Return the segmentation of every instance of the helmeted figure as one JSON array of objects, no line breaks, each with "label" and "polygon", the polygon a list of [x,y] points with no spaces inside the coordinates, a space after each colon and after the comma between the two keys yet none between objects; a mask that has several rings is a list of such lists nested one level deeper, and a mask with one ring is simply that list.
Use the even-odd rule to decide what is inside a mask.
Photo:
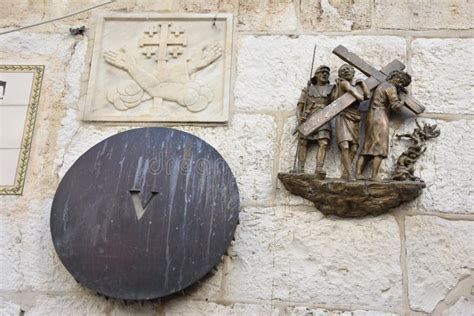
[{"label": "helmeted figure", "polygon": [[[321,64],[316,70],[307,87],[303,89],[297,105],[296,117],[297,115],[298,124],[301,124],[314,113],[322,109],[332,102],[335,86],[329,83],[329,77],[330,67]],[[296,172],[300,173],[304,173],[304,168],[307,157],[308,146],[310,142],[317,142],[319,146],[316,157],[316,173],[318,177],[324,179],[326,174],[323,170],[324,163],[331,137],[331,124],[328,122],[313,133],[305,137],[300,134],[298,139],[297,158],[297,163]]]},{"label": "helmeted figure", "polygon": [[386,81],[377,86],[371,97],[365,130],[365,137],[363,146],[357,164],[357,174],[358,178],[362,178],[362,173],[365,166],[369,160],[373,160],[371,179],[376,179],[378,174],[381,162],[388,156],[389,146],[389,110],[397,111],[404,105],[404,99],[399,97],[399,90],[402,90],[410,84],[411,80],[410,75],[405,72],[396,70],[390,73]]}]

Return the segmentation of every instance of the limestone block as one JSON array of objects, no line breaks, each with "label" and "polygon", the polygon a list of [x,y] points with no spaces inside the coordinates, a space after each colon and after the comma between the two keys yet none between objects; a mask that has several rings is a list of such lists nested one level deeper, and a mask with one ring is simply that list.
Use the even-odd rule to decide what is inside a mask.
[{"label": "limestone block", "polygon": [[434,211],[449,213],[463,213],[474,214],[474,189],[472,185],[474,178],[474,173],[472,166],[474,163],[474,153],[468,149],[470,144],[474,143],[474,122],[465,120],[449,122],[437,121],[428,121],[426,122],[437,123],[441,131],[441,135],[437,138],[429,141],[427,145],[427,150],[420,159],[419,163],[414,167],[419,170],[420,177],[426,182],[427,187],[420,198],[421,205],[429,212]]},{"label": "limestone block", "polygon": [[45,290],[59,291],[78,290],[81,288],[67,271],[62,264],[57,256],[52,243],[49,223],[52,199],[38,200],[34,199],[29,201],[26,209],[29,211],[20,215],[22,240],[20,249],[21,259],[19,263],[19,268],[22,272],[23,278],[21,289],[25,291],[32,290],[40,291]]},{"label": "limestone block", "polygon": [[342,302],[349,304],[363,304],[393,308],[400,306],[402,298],[401,273],[399,262],[400,251],[398,227],[394,219],[389,216],[342,221],[334,218],[324,218],[310,207],[301,207],[297,210],[283,207],[274,208],[247,208],[241,212],[241,223],[237,229],[236,241],[230,253],[232,259],[226,285],[226,297],[238,300],[252,299],[267,300],[273,299],[291,303],[334,304]]},{"label": "limestone block", "polygon": [[416,30],[439,29],[469,29],[474,27],[474,23],[473,6],[472,2],[463,0],[438,0],[434,1],[428,0],[419,0],[415,1],[407,0],[396,1],[386,0],[375,0],[375,18],[377,27],[387,29],[401,29]]},{"label": "limestone block", "polygon": [[216,149],[220,153],[230,166],[236,178],[241,198],[241,202],[252,201],[259,201],[271,198],[274,178],[272,179],[273,162],[275,158],[276,126],[274,119],[270,116],[266,115],[247,115],[242,114],[234,116],[228,127],[205,128],[201,127],[183,127],[179,129],[189,132],[203,139]]},{"label": "limestone block", "polygon": [[210,13],[217,12],[232,12],[236,13],[239,6],[239,0],[223,0],[225,1],[219,0],[184,0],[181,5],[183,10],[189,12],[212,12]]},{"label": "limestone block", "polygon": [[266,0],[262,1],[256,0],[245,0],[239,1],[238,22],[238,27],[240,30],[251,31],[288,31],[295,30],[297,25],[297,19],[295,5],[293,0]]},{"label": "limestone block", "polygon": [[74,106],[77,102],[81,96],[80,92],[81,86],[81,76],[84,69],[85,60],[87,49],[88,40],[86,36],[82,40],[78,41],[74,48],[73,53],[69,61],[68,66],[66,73],[66,88],[67,92],[64,97],[63,100],[66,106]]},{"label": "limestone block", "polygon": [[474,300],[471,298],[461,297],[455,304],[447,309],[448,310],[443,311],[443,316],[473,316],[474,314]]},{"label": "limestone block", "polygon": [[230,305],[222,305],[210,302],[196,301],[181,299],[177,299],[165,303],[164,310],[164,316],[192,316],[196,315],[219,316],[223,315],[232,316],[257,316],[262,315],[275,316],[279,315],[277,308],[269,305],[242,304],[238,303]]},{"label": "limestone block", "polygon": [[21,315],[21,310],[20,306],[14,303],[4,299],[1,296],[0,298],[0,315],[7,316],[16,316]]},{"label": "limestone block", "polygon": [[26,311],[26,315],[31,316],[39,316],[48,315],[52,316],[69,315],[107,315],[106,313],[108,302],[103,298],[90,293],[80,296],[78,295],[73,296],[66,295],[62,296],[46,295],[41,295],[37,297],[34,307]]},{"label": "limestone block", "polygon": [[369,28],[371,24],[371,0],[304,0],[300,2],[300,14],[303,27],[309,31],[345,31],[365,29]]},{"label": "limestone block", "polygon": [[412,88],[413,94],[420,102],[426,106],[426,112],[445,113],[474,114],[474,108],[471,101],[474,97],[474,68],[472,62],[472,56],[474,56],[474,39],[417,39],[412,42]]},{"label": "limestone block", "polygon": [[469,275],[474,267],[473,252],[474,254],[474,221],[448,220],[430,216],[415,216],[405,218],[407,259],[409,297],[410,305],[413,310],[431,313],[436,306],[456,285],[461,279]]},{"label": "limestone block", "polygon": [[[0,215],[0,277],[0,291],[15,290],[20,288],[23,277],[22,271],[20,266],[21,260],[20,249],[23,237],[20,229],[20,225],[15,215],[15,210],[11,207],[6,207],[2,200],[2,205]],[[3,303],[5,309],[10,305],[0,300],[0,314],[1,314]]]},{"label": "limestone block", "polygon": [[111,300],[111,304],[113,308],[109,315],[114,316],[121,316],[144,315],[156,315],[159,304],[158,302],[144,302],[143,304],[139,302],[133,302],[125,304],[122,300]]},{"label": "limestone block", "polygon": [[[60,146],[64,146],[68,149],[64,153],[58,172],[61,179],[65,173],[79,157],[89,149],[104,139],[127,129],[126,127],[98,127],[90,125],[83,125],[75,132],[70,139],[60,138],[60,140],[65,143],[60,143]],[[62,129],[69,129],[69,126],[65,125]]]},{"label": "limestone block", "polygon": [[[330,37],[326,36],[301,36],[297,37],[279,36],[254,36],[250,35],[241,37],[238,43],[238,51],[237,74],[234,92],[235,96],[235,107],[241,111],[294,111],[302,89],[306,86],[309,79],[314,45],[317,44],[314,71],[319,64],[325,64],[331,67],[331,83],[337,76],[337,70],[344,62],[332,53],[333,49],[340,44],[357,54],[367,62],[378,69],[396,58],[404,62],[406,49],[405,40],[398,37],[382,36],[378,37],[362,36],[343,37],[339,36]],[[356,77],[365,78],[360,72],[356,71]]]},{"label": "limestone block", "polygon": [[175,11],[179,9],[179,2],[174,0],[154,1],[156,0],[136,0],[136,5],[135,9],[142,11],[164,12],[168,12]]},{"label": "limestone block", "polygon": [[399,314],[385,312],[375,311],[359,310],[351,311],[331,310],[331,311],[319,308],[318,309],[314,309],[302,307],[296,307],[294,308],[287,308],[288,315],[293,316],[310,316],[308,315],[315,316],[395,316]]},{"label": "limestone block", "polygon": [[184,290],[185,295],[193,299],[206,300],[213,299],[217,299],[221,291],[221,286],[224,272],[224,263],[222,262],[216,266],[214,272],[210,273],[206,276],[193,285],[189,287]]},{"label": "limestone block", "polygon": [[48,34],[28,33],[16,32],[0,36],[0,51],[5,51],[9,53],[16,53],[17,58],[30,54],[45,55],[54,55],[56,58],[63,59],[67,58],[70,53],[71,48],[74,42],[73,38],[67,34]]},{"label": "limestone block", "polygon": [[428,144],[428,148],[420,160],[420,173],[421,177],[427,184],[427,188],[421,198],[421,205],[428,211],[436,211],[450,213],[465,213],[474,214],[474,189],[472,184],[474,180],[474,172],[472,167],[474,163],[474,155],[473,151],[469,150],[469,144],[474,143],[474,121],[464,121],[446,122],[438,122],[438,125],[441,130],[441,135]]},{"label": "limestone block", "polygon": [[2,8],[0,11],[0,32],[9,30],[17,28],[22,26],[39,22],[42,20],[42,14],[45,8],[45,1],[13,0],[3,0],[2,3]]}]

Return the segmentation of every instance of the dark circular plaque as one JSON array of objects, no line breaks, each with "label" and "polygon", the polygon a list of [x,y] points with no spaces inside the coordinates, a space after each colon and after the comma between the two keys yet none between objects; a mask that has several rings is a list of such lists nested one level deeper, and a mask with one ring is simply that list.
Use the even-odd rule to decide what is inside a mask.
[{"label": "dark circular plaque", "polygon": [[238,222],[239,194],[235,179],[228,165],[215,149],[199,138],[187,133],[167,128],[141,128],[124,132],[108,138],[91,148],[77,160],[64,176],[54,197],[51,215],[51,230],[54,246],[63,264],[76,280],[85,286],[109,297],[131,300],[147,300],[162,297],[182,290],[200,279],[219,263],[231,242]]}]

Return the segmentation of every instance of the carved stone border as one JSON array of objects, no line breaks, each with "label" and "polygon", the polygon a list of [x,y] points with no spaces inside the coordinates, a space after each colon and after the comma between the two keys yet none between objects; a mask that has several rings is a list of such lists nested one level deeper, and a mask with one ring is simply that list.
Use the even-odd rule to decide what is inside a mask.
[{"label": "carved stone border", "polygon": [[0,65],[0,72],[29,73],[34,73],[30,98],[27,111],[23,133],[19,158],[15,178],[15,184],[11,186],[0,186],[0,195],[22,195],[23,190],[31,147],[34,129],[40,96],[42,82],[44,71],[44,65]]}]

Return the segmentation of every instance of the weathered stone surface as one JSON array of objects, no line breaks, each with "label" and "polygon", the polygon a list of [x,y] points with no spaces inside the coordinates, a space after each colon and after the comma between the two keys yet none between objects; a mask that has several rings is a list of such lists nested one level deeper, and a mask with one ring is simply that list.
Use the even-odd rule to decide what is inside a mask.
[{"label": "weathered stone surface", "polygon": [[376,24],[378,28],[393,29],[426,30],[427,29],[469,29],[474,27],[474,17],[473,13],[472,2],[463,0],[436,1],[424,0],[413,1],[407,0],[396,1],[384,0],[375,0],[375,14]]},{"label": "weathered stone surface", "polygon": [[31,309],[26,311],[26,315],[31,316],[40,316],[49,315],[53,316],[66,315],[106,315],[107,302],[104,298],[91,294],[90,295],[76,296],[69,296],[67,295],[63,296],[41,295],[36,299],[35,306]]},{"label": "weathered stone surface", "polygon": [[238,300],[252,299],[267,300],[273,299],[296,303],[326,304],[341,303],[376,306],[383,306],[393,308],[400,306],[402,298],[401,268],[399,264],[400,248],[398,227],[394,219],[389,216],[351,220],[342,220],[334,218],[324,218],[311,207],[290,208],[279,207],[275,208],[249,208],[241,212],[241,224],[237,229],[235,244],[230,252],[232,259],[225,289],[226,297]]},{"label": "weathered stone surface", "polygon": [[1,296],[0,298],[0,315],[5,316],[16,316],[21,315],[21,307],[18,305],[14,303],[4,299]]},{"label": "weathered stone surface", "polygon": [[313,309],[302,307],[296,307],[294,308],[287,308],[288,315],[293,316],[310,316],[308,315],[315,316],[395,316],[399,314],[377,311],[357,310],[353,311],[331,310],[331,311],[319,308],[317,309]]},{"label": "weathered stone surface", "polygon": [[44,291],[48,290],[55,291],[80,290],[80,287],[64,267],[57,256],[52,243],[51,238],[49,220],[51,208],[51,199],[46,199],[42,200],[31,200],[26,207],[29,211],[21,215],[21,229],[22,239],[20,251],[21,255],[21,262],[19,262],[19,268],[23,274],[23,279],[21,289],[25,291]]},{"label": "weathered stone surface", "polygon": [[0,10],[0,30],[5,31],[20,27],[24,25],[29,24],[36,23],[41,21],[41,14],[38,12],[42,12],[45,8],[45,2],[38,2],[36,1],[32,2],[25,0],[6,0],[2,2],[2,10]]},{"label": "weathered stone surface", "polygon": [[[0,265],[1,269],[0,278],[0,291],[12,291],[20,289],[23,278],[23,273],[20,266],[21,258],[20,249],[23,237],[20,228],[20,223],[17,221],[13,207],[5,207],[3,201],[0,213]],[[2,305],[0,300],[0,306]]]},{"label": "weathered stone surface", "polygon": [[199,282],[189,287],[184,290],[185,295],[191,299],[200,300],[214,300],[220,297],[221,290],[221,286],[223,281],[224,267],[224,263],[222,262],[216,266],[214,271],[210,273],[199,281]]},{"label": "weathered stone surface", "polygon": [[443,311],[443,316],[473,316],[474,314],[474,299],[471,298],[461,297],[455,304],[447,309],[448,310]]},{"label": "weathered stone surface", "polygon": [[159,308],[160,303],[155,301],[141,303],[139,302],[133,302],[125,304],[124,302],[117,300],[112,300],[111,303],[113,309],[110,313],[111,316],[120,316],[143,315],[156,315]]},{"label": "weathered stone surface", "polygon": [[420,102],[426,106],[426,112],[469,114],[474,114],[474,109],[472,106],[473,93],[474,69],[472,62],[472,56],[474,56],[474,39],[455,39],[417,39],[412,42],[412,69],[413,79],[412,88],[413,94]]},{"label": "weathered stone surface", "polygon": [[[330,37],[324,36],[301,36],[297,37],[279,36],[255,36],[249,35],[240,37],[238,55],[237,74],[234,92],[235,96],[235,105],[238,110],[249,111],[294,111],[302,89],[306,86],[309,76],[314,46],[316,43],[317,47],[315,59],[315,67],[320,64],[325,64],[331,67],[331,82],[336,76],[338,67],[345,63],[331,52],[337,45],[342,44],[376,68],[380,68],[397,57],[404,63],[406,50],[405,40],[399,37],[384,36],[380,37],[360,36],[345,37],[341,36]],[[364,77],[360,73],[356,71],[356,77]]]},{"label": "weathered stone surface", "polygon": [[28,54],[33,53],[41,55],[53,55],[57,58],[67,58],[70,52],[70,49],[75,40],[66,34],[46,34],[24,33],[16,32],[0,36],[0,51],[7,51],[11,53],[17,53],[16,58],[22,58],[22,56],[28,56]]},{"label": "weathered stone surface", "polygon": [[419,162],[415,165],[415,169],[420,170],[419,175],[428,186],[420,198],[421,205],[428,212],[463,213],[474,214],[474,188],[472,184],[474,180],[474,171],[472,167],[474,163],[474,153],[470,148],[470,144],[474,143],[474,121],[469,121],[465,120],[448,122],[440,121],[427,121],[431,123],[437,123],[441,131],[441,135],[437,138],[429,141],[427,145],[427,150],[422,156]]},{"label": "weathered stone surface", "polygon": [[275,316],[280,315],[276,307],[268,305],[244,304],[239,303],[228,305],[222,305],[210,302],[202,302],[186,300],[173,300],[164,305],[164,316],[191,316],[198,315],[219,316],[224,315],[233,316],[262,315]]},{"label": "weathered stone surface", "polygon": [[367,0],[302,0],[299,7],[302,26],[309,31],[346,31],[364,29],[370,28],[371,22],[371,1]]},{"label": "weathered stone surface", "polygon": [[431,313],[435,307],[462,278],[469,275],[474,267],[473,255],[474,251],[474,221],[448,220],[430,216],[413,216],[406,218],[406,241],[407,253],[408,283],[410,305],[413,310]]},{"label": "weathered stone surface", "polygon": [[[441,132],[440,136],[427,142],[427,149],[415,164],[415,175],[423,180],[426,184],[426,188],[410,209],[428,212],[459,213],[474,214],[474,193],[472,185],[474,178],[474,172],[471,167],[474,162],[474,156],[472,151],[467,149],[466,144],[474,143],[474,122],[469,120],[451,121],[436,120],[419,118],[419,122],[425,122],[431,124],[437,124]],[[399,140],[393,135],[398,134],[411,133],[416,125],[414,119],[404,119],[391,129],[390,150],[389,157],[382,165],[390,174],[399,155],[408,148],[410,142],[405,140]]]},{"label": "weathered stone surface", "polygon": [[256,0],[245,0],[239,1],[238,22],[238,28],[242,30],[263,31],[272,31],[276,30],[281,31],[288,31],[295,30],[297,25],[297,21],[295,5],[293,0],[266,0],[262,1]]},{"label": "weathered stone surface", "polygon": [[392,208],[397,207],[403,203],[411,201],[421,194],[422,190],[425,186],[424,182],[404,181],[352,181],[348,182],[340,179],[332,179],[318,180],[314,174],[279,173],[278,178],[284,185],[286,189],[292,193],[303,197],[313,202],[318,209],[325,215],[335,215],[343,217],[358,217],[370,215],[378,215],[387,212]]},{"label": "weathered stone surface", "polygon": [[[185,0],[181,3],[183,11],[196,12],[232,12],[236,13],[239,6],[239,0]],[[169,2],[174,2],[171,0],[169,0]]]},{"label": "weathered stone surface", "polygon": [[220,153],[230,166],[238,183],[240,195],[243,202],[252,201],[260,201],[268,199],[272,196],[273,181],[272,176],[273,162],[275,158],[276,136],[277,138],[276,124],[273,118],[268,115],[248,115],[240,114],[233,116],[232,120],[227,127],[204,128],[196,127],[188,127],[178,128],[189,132],[203,139],[216,149]]}]

